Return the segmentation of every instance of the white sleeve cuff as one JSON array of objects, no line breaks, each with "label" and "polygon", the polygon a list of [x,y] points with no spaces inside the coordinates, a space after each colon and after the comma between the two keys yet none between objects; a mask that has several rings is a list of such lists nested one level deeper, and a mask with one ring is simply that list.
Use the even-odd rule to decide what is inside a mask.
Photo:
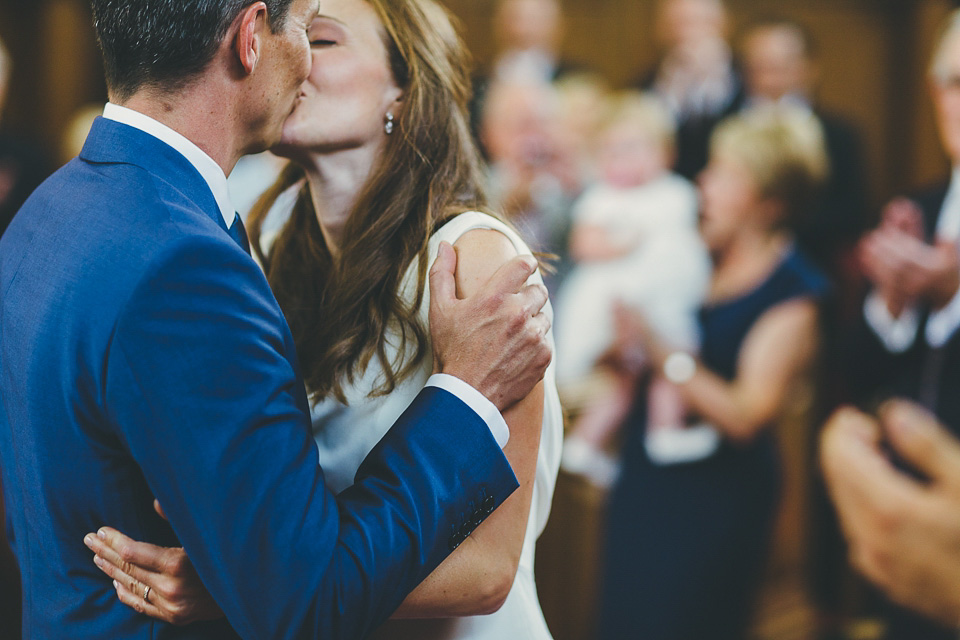
[{"label": "white sleeve cuff", "polygon": [[871,292],[866,299],[864,307],[864,313],[867,323],[880,339],[887,350],[893,353],[902,353],[909,349],[915,340],[919,324],[919,315],[917,309],[911,306],[904,310],[898,318],[893,318],[882,298],[875,292]]},{"label": "white sleeve cuff", "polygon": [[425,386],[433,386],[448,391],[460,399],[486,423],[501,450],[507,444],[510,434],[508,426],[496,406],[480,392],[465,382],[451,375],[450,374],[432,374]]},{"label": "white sleeve cuff", "polygon": [[926,327],[926,340],[931,347],[936,348],[942,347],[950,338],[960,326],[960,291],[958,291],[947,305],[941,309],[930,314]]}]

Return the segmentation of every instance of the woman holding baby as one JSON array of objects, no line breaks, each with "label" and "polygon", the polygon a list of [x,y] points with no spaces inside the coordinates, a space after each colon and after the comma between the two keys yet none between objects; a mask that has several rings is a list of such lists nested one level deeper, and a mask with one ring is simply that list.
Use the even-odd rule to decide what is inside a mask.
[{"label": "woman holding baby", "polygon": [[[824,276],[795,248],[789,228],[812,202],[827,169],[822,133],[814,118],[805,112],[778,109],[737,117],[722,124],[712,139],[710,162],[701,177],[701,233],[715,266],[706,297],[699,311],[700,350],[674,350],[640,317],[624,310],[619,315],[618,363],[620,376],[634,381],[635,398],[627,418],[622,471],[611,497],[600,619],[602,639],[642,637],[648,640],[743,639],[755,588],[764,561],[779,498],[781,473],[772,426],[783,417],[793,385],[807,375],[815,363],[818,344],[818,307],[828,288]],[[679,405],[677,424],[653,424],[649,418],[651,405],[663,406],[665,400]]]}]

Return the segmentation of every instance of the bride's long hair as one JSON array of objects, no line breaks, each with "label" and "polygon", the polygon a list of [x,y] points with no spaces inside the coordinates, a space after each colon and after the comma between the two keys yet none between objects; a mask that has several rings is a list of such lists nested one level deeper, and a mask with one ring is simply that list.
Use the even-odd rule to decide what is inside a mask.
[{"label": "bride's long hair", "polygon": [[[276,183],[261,197],[250,216],[251,243],[264,263],[268,280],[292,330],[307,389],[313,402],[331,395],[345,402],[344,383],[352,383],[376,357],[384,372],[374,395],[387,395],[429,355],[429,332],[417,316],[426,288],[428,238],[446,219],[463,211],[485,209],[482,163],[469,126],[468,104],[471,97],[468,54],[447,11],[433,0],[368,0],[381,20],[393,75],[404,96],[391,134],[345,225],[339,261],[334,262],[324,241],[307,187],[300,192],[290,218],[267,256],[260,255],[259,242],[264,219],[280,195],[304,178],[303,170],[292,164],[286,167]],[[404,273],[418,259],[416,296],[406,301],[400,290]],[[385,339],[389,328],[401,341],[393,356]]]}]

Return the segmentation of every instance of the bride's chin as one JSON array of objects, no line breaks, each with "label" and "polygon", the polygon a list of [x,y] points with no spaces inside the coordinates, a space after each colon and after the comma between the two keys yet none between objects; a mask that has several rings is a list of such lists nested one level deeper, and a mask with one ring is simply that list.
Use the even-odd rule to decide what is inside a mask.
[{"label": "bride's chin", "polygon": [[277,156],[289,159],[296,154],[301,147],[298,143],[297,128],[288,123],[283,129],[279,142],[270,150]]}]

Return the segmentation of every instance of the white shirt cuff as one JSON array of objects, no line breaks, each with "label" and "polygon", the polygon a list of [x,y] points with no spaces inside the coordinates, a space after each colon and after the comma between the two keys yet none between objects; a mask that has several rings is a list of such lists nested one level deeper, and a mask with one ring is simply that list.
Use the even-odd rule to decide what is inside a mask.
[{"label": "white shirt cuff", "polygon": [[932,312],[926,326],[926,339],[929,345],[934,348],[942,347],[950,338],[960,326],[960,291],[958,291],[947,305],[938,311]]},{"label": "white shirt cuff", "polygon": [[425,386],[433,386],[450,392],[462,401],[471,409],[486,423],[501,450],[507,444],[510,434],[508,426],[496,406],[482,394],[470,385],[454,376],[440,373],[431,375]]},{"label": "white shirt cuff", "polygon": [[898,318],[893,318],[881,296],[875,292],[871,292],[867,297],[864,306],[864,313],[867,323],[883,343],[886,349],[892,353],[903,353],[914,343],[919,325],[919,315],[917,309],[911,306],[904,310]]}]

